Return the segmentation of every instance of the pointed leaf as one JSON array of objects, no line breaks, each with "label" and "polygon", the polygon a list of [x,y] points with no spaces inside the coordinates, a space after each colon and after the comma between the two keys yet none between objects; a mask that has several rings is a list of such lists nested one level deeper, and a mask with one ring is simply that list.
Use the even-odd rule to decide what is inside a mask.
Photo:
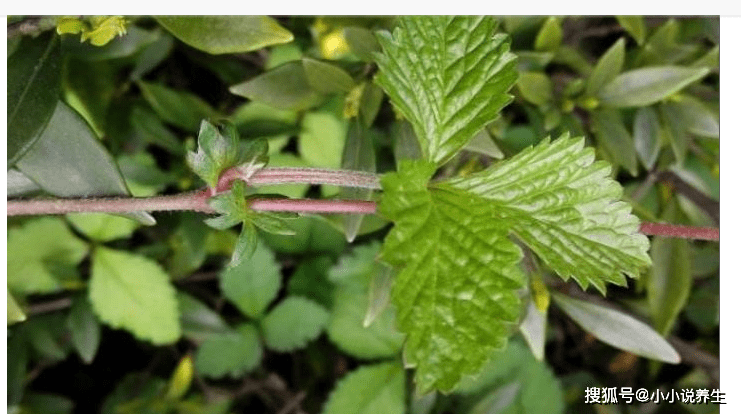
[{"label": "pointed leaf", "polygon": [[588,96],[595,96],[603,86],[613,80],[622,70],[625,58],[625,42],[623,38],[620,38],[603,54],[590,74],[585,87],[585,94]]},{"label": "pointed leaf", "polygon": [[267,46],[292,42],[293,36],[290,32],[279,25],[274,19],[264,16],[161,16],[157,18],[158,22],[177,38],[189,45],[210,54],[241,53],[261,49]]},{"label": "pointed leaf", "polygon": [[81,296],[75,299],[66,322],[68,328],[71,334],[72,342],[79,356],[86,364],[90,364],[93,360],[97,352],[100,343],[101,333],[101,328],[100,323],[93,312],[92,307],[87,297]]},{"label": "pointed leaf", "polygon": [[127,218],[101,213],[82,213],[78,214],[68,214],[67,218],[77,230],[94,240],[105,242],[122,238],[128,238],[141,224]]},{"label": "pointed leaf", "polygon": [[549,17],[545,22],[536,36],[535,45],[535,50],[543,52],[548,51],[556,51],[561,44],[563,36],[560,19],[556,17]]},{"label": "pointed leaf", "polygon": [[198,342],[201,342],[214,333],[225,333],[230,331],[229,327],[219,314],[198,300],[189,295],[179,291],[177,295],[178,306],[182,328],[183,336]]},{"label": "pointed leaf", "polygon": [[61,57],[57,36],[42,35],[37,38],[23,37],[18,51],[7,60],[7,155],[8,167],[13,166],[34,144],[40,137],[42,132],[54,113],[59,96],[61,73]]},{"label": "pointed leaf", "polygon": [[323,94],[342,93],[349,92],[355,84],[351,76],[341,68],[330,63],[325,62],[309,58],[303,58],[302,62],[309,85],[316,91]]},{"label": "pointed leaf", "polygon": [[647,31],[644,20],[643,16],[616,16],[616,18],[619,23],[636,41],[639,45],[643,45],[646,35]]},{"label": "pointed leaf", "polygon": [[10,292],[9,288],[7,291],[7,325],[9,326],[15,323],[24,321],[26,320],[26,316],[22,309]]},{"label": "pointed leaf", "polygon": [[507,93],[516,79],[515,56],[509,52],[509,43],[505,34],[493,34],[496,24],[490,17],[403,16],[399,20],[400,26],[393,34],[381,33],[378,37],[385,53],[376,55],[380,71],[376,79],[390,97],[395,106],[413,126],[420,143],[424,158],[441,165],[456,153],[487,123],[494,119],[500,111],[512,99]]},{"label": "pointed leaf", "polygon": [[74,269],[88,253],[88,246],[71,232],[62,219],[54,217],[44,217],[29,221],[19,228],[8,228],[7,243],[7,285],[10,290],[17,293],[54,293],[66,288],[77,287],[81,285],[79,277]]},{"label": "pointed leaf", "polygon": [[537,308],[534,301],[529,301],[525,317],[519,327],[520,332],[527,343],[533,355],[537,360],[542,361],[544,357],[545,349],[547,323],[546,318],[546,313]]},{"label": "pointed leaf", "polygon": [[545,104],[553,99],[553,87],[550,78],[545,74],[541,72],[525,72],[521,73],[517,82],[518,89],[523,99],[537,106],[540,106]]},{"label": "pointed leaf", "polygon": [[632,138],[623,121],[620,112],[614,109],[601,109],[592,113],[593,127],[596,131],[596,136],[601,149],[605,151],[612,162],[625,168],[633,176],[637,176],[637,166],[635,145]]},{"label": "pointed leaf", "polygon": [[214,334],[208,337],[199,347],[195,355],[195,367],[198,372],[210,378],[220,378],[228,375],[234,378],[239,378],[259,365],[263,352],[257,329],[251,324],[243,324],[231,332]]},{"label": "pointed leaf", "polygon": [[231,86],[230,91],[234,94],[265,104],[277,109],[298,111],[307,109],[315,105],[319,102],[321,95],[311,88],[302,63],[298,61],[291,61],[268,71],[244,82]]},{"label": "pointed leaf", "polygon": [[688,245],[686,240],[660,237],[655,237],[652,242],[651,255],[654,264],[647,280],[647,296],[654,326],[659,333],[666,336],[672,329],[679,314],[684,308],[687,303],[692,285],[692,279],[690,271],[690,258]]},{"label": "pointed leaf", "polygon": [[662,141],[663,129],[656,111],[653,107],[644,107],[639,109],[636,113],[634,121],[633,130],[636,152],[639,158],[646,169],[651,170],[654,166],[660,152]]},{"label": "pointed leaf", "polygon": [[140,339],[148,340],[155,344],[163,344],[174,343],[181,334],[175,290],[169,282],[169,277],[156,262],[144,257],[99,246],[93,256],[89,296],[95,312],[102,321],[114,328],[124,328]]},{"label": "pointed leaf", "polygon": [[300,297],[288,297],[271,310],[269,314],[262,320],[262,329],[266,345],[271,349],[281,352],[287,352],[302,348],[321,334],[328,320],[329,314],[323,307],[308,299]]},{"label": "pointed leaf", "polygon": [[381,259],[401,270],[392,289],[392,299],[397,309],[398,326],[407,336],[404,352],[406,366],[417,368],[416,380],[419,391],[425,392],[434,387],[446,391],[453,389],[463,375],[475,373],[486,360],[492,349],[504,347],[510,326],[519,317],[520,307],[516,289],[521,286],[523,277],[517,266],[522,254],[519,248],[507,238],[509,227],[489,200],[445,184],[428,189],[427,183],[435,170],[435,164],[423,161],[402,161],[399,172],[385,175],[381,180],[384,191],[378,212],[396,223],[385,239]]},{"label": "pointed leaf", "polygon": [[374,62],[374,53],[381,52],[381,48],[372,31],[362,27],[349,26],[351,27],[343,27],[343,34],[345,39],[349,45],[352,53],[360,59],[366,62]]},{"label": "pointed leaf", "polygon": [[581,327],[602,341],[613,346],[638,355],[668,363],[676,364],[680,362],[680,357],[668,342],[649,326],[624,313],[620,312],[584,301],[576,299],[554,292],[553,297],[555,303]]},{"label": "pointed leaf", "polygon": [[[74,197],[130,195],[123,178],[112,157],[95,137],[90,128],[80,116],[65,104],[59,101],[52,117],[38,140],[17,164],[19,169],[48,193],[61,197]],[[156,224],[154,218],[146,212],[133,212],[126,215],[146,225]]]},{"label": "pointed leaf", "polygon": [[138,81],[137,84],[141,90],[143,97],[162,120],[168,123],[183,129],[191,133],[198,131],[201,120],[217,118],[219,114],[209,104],[199,97],[189,92],[172,89],[161,84],[142,81]]},{"label": "pointed leaf", "polygon": [[675,66],[658,66],[636,69],[622,73],[599,90],[598,97],[603,106],[618,107],[648,106],[661,100],[679,91],[688,85],[705,77],[709,72],[709,68],[690,68]]},{"label": "pointed leaf", "polygon": [[610,178],[610,165],[604,161],[595,162],[592,148],[584,148],[584,138],[570,138],[565,135],[551,143],[547,138],[535,147],[526,149],[514,157],[494,165],[482,172],[451,180],[451,186],[478,194],[496,205],[496,209],[512,227],[513,233],[528,245],[544,262],[564,279],[573,278],[585,289],[591,284],[604,293],[606,282],[626,285],[624,276],[637,277],[640,269],[651,262],[646,252],[649,246],[648,239],[638,232],[639,220],[631,214],[629,205],[620,200],[622,190],[619,184]]},{"label": "pointed leaf", "polygon": [[343,414],[347,413],[364,414],[384,413],[389,414],[401,414],[405,412],[405,387],[404,370],[396,363],[384,363],[370,366],[363,366],[348,374],[340,380],[331,394],[322,412],[324,414]]},{"label": "pointed leaf", "polygon": [[[367,129],[363,127],[360,116],[351,122],[343,151],[341,167],[347,170],[376,173],[376,165],[375,152],[372,139]],[[343,216],[344,222],[344,230],[346,239],[350,242],[354,240],[359,230],[365,215],[359,214],[349,214]],[[341,187],[339,195],[339,199],[366,200],[370,200],[373,190],[369,189],[353,188]]]},{"label": "pointed leaf", "polygon": [[281,286],[281,279],[280,266],[276,263],[274,253],[259,241],[251,258],[239,261],[236,265],[227,267],[220,275],[220,287],[225,297],[236,306],[243,313],[252,318],[258,318],[262,313],[268,304],[272,302]]}]

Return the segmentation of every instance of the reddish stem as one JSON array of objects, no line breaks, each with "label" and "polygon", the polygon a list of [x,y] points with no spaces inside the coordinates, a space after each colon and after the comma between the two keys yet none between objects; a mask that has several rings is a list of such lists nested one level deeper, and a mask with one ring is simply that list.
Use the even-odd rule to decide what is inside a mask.
[{"label": "reddish stem", "polygon": [[719,241],[719,228],[714,228],[687,226],[659,223],[643,222],[640,228],[640,232],[647,235],[651,235],[690,239],[706,240]]}]

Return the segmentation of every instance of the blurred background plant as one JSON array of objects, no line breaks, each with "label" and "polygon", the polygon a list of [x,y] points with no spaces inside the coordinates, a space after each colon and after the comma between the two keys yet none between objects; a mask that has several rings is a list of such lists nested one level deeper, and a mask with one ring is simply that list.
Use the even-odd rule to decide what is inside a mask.
[{"label": "blurred background plant", "polygon": [[[416,396],[400,360],[403,336],[394,328],[394,308],[386,306],[390,274],[374,261],[388,223],[376,216],[305,216],[291,222],[295,237],[261,233],[253,261],[227,268],[238,233],[208,228],[198,213],[132,214],[125,217],[94,214],[8,219],[8,405],[14,413],[244,412],[577,413],[715,412],[714,405],[596,406],[584,405],[586,387],[641,387],[649,389],[719,388],[719,243],[652,237],[652,268],[625,288],[609,287],[608,301],[579,289],[533,264],[531,290],[537,307],[521,325],[522,336],[495,356],[479,378],[467,380],[455,393]],[[30,17],[8,17],[8,197],[178,194],[204,185],[187,167],[184,154],[195,147],[200,120],[226,118],[235,125],[244,141],[267,138],[271,166],[341,168],[381,173],[394,170],[396,159],[418,155],[414,131],[394,111],[374,81],[374,52],[381,52],[373,31],[393,29],[394,18],[234,17],[164,18],[106,16]],[[512,155],[548,136],[585,136],[600,158],[609,161],[635,213],[644,221],[719,227],[719,25],[717,17],[500,17],[498,30],[510,34],[519,74],[512,103],[441,170],[443,175],[466,174]],[[586,327],[583,320],[607,308],[617,307],[654,326],[684,358],[679,366],[652,362],[599,342],[612,332]],[[255,191],[295,197],[372,198],[371,192],[298,184],[260,187]],[[567,304],[576,299],[590,304],[581,320]]]}]

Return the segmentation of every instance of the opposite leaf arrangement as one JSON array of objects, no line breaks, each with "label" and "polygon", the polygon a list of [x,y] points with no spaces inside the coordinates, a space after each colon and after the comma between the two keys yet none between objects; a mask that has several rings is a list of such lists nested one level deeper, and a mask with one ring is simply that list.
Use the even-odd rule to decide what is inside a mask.
[{"label": "opposite leaf arrangement", "polygon": [[[552,142],[548,139],[510,159],[495,164],[481,172],[440,181],[432,181],[438,167],[462,149],[485,124],[491,121],[512,98],[507,93],[518,77],[505,35],[493,35],[496,23],[488,17],[403,17],[393,35],[379,35],[384,53],[377,55],[380,71],[377,80],[416,132],[423,159],[401,161],[398,172],[386,174],[381,180],[382,193],[377,212],[395,224],[384,241],[379,259],[399,269],[391,291],[400,330],[406,334],[404,356],[406,367],[416,367],[416,383],[421,394],[434,389],[451,392],[466,375],[477,373],[495,349],[503,348],[521,313],[520,292],[527,278],[519,266],[524,254],[512,237],[525,244],[564,280],[573,278],[584,290],[591,284],[604,294],[607,282],[626,286],[625,276],[637,277],[640,269],[650,265],[648,238],[638,232],[640,221],[630,213],[629,205],[621,201],[622,187],[610,177],[611,166],[605,161],[595,162],[594,149],[584,148],[584,139],[562,136]],[[204,121],[200,131],[198,152],[188,154],[189,165],[212,188],[209,203],[221,216],[205,220],[208,225],[222,230],[242,222],[242,232],[234,252],[232,266],[249,259],[257,244],[256,227],[270,233],[292,234],[284,223],[285,215],[251,210],[250,197],[244,193],[252,175],[267,164],[267,144],[253,140],[248,148],[239,148],[235,129],[227,124],[220,129]],[[234,167],[240,172],[227,193],[218,187],[221,174]]]},{"label": "opposite leaf arrangement", "polygon": [[[639,166],[630,141],[617,108],[660,103],[661,110],[642,106],[634,115],[639,158],[652,177],[666,133],[684,131],[664,129],[666,110],[688,115],[693,101],[670,101],[668,96],[706,75],[708,68],[639,68],[620,75],[626,55],[623,38],[605,53],[585,82],[568,84],[563,93],[569,106],[589,110],[597,146],[588,146],[580,129],[545,127],[535,140],[522,140],[498,156],[468,163],[470,153],[513,98],[508,92],[517,84],[519,96],[547,117],[558,110],[548,75],[531,69],[538,56],[551,55],[563,36],[558,21],[548,18],[536,39],[537,53],[511,53],[509,38],[491,17],[402,16],[392,32],[346,27],[344,33],[362,63],[347,68],[304,56],[259,65],[265,72],[228,88],[232,94],[250,98],[240,116],[268,113],[291,120],[308,138],[298,141],[297,152],[312,163],[276,163],[286,153],[272,152],[266,136],[251,129],[213,115],[218,112],[197,98],[142,79],[148,64],[137,65],[130,80],[148,104],[131,109],[131,126],[186,164],[206,185],[206,189],[171,195],[133,197],[119,170],[130,158],[112,159],[91,131],[94,108],[81,118],[79,106],[59,101],[58,38],[51,36],[46,47],[27,48],[31,58],[14,62],[14,75],[32,68],[56,74],[53,82],[35,87],[53,103],[41,109],[22,99],[20,85],[10,95],[9,121],[18,122],[34,107],[45,116],[45,130],[9,129],[9,162],[18,169],[17,179],[60,199],[9,200],[8,215],[92,211],[116,213],[151,226],[153,210],[188,210],[211,214],[203,223],[220,231],[240,226],[237,240],[208,242],[232,260],[219,263],[219,294],[249,320],[232,327],[208,306],[173,287],[172,279],[194,272],[204,264],[205,247],[198,260],[188,257],[197,248],[183,247],[167,271],[145,254],[132,254],[101,244],[130,236],[138,224],[113,215],[69,215],[66,220],[91,243],[83,242],[59,219],[34,220],[9,233],[9,321],[26,318],[10,292],[47,294],[86,285],[74,270],[90,255],[89,296],[77,295],[73,309],[98,327],[100,321],[158,345],[194,338],[198,351],[181,359],[181,366],[211,378],[241,377],[261,364],[264,345],[273,352],[296,352],[325,331],[333,345],[357,359],[397,358],[354,370],[335,386],[324,412],[372,411],[379,393],[388,394],[395,413],[404,411],[406,381],[398,350],[406,368],[413,368],[417,397],[437,392],[475,393],[482,370],[527,377],[532,366],[544,371],[545,321],[549,300],[598,339],[634,354],[678,364],[679,354],[654,329],[625,314],[546,289],[540,263],[564,280],[607,294],[609,284],[624,286],[652,264],[687,255],[688,246],[658,238],[651,246],[611,170],[617,164],[633,175]],[[292,33],[267,17],[185,19],[161,16],[155,23],[168,37],[210,54],[242,53],[293,41]],[[300,258],[277,305],[286,268],[271,235],[311,234],[313,230],[299,231],[300,213],[346,213],[328,220],[343,224],[347,241],[393,224],[383,240],[357,246],[343,256]],[[126,19],[62,19],[57,24],[57,33],[75,33],[96,46],[126,32]],[[389,161],[376,176],[375,139],[370,132],[385,96],[389,97],[396,118],[391,134],[396,168]],[[321,185],[322,200],[271,194],[263,187],[281,184]],[[183,218],[172,239],[198,232],[198,244],[214,234],[194,215]],[[665,336],[679,311],[654,296],[649,302],[663,318],[653,326]],[[318,103],[332,94],[346,96],[342,122]],[[198,131],[196,147],[179,141],[157,117],[184,131]],[[315,131],[336,131],[337,142],[310,141]],[[687,145],[674,138],[672,154],[684,157]],[[36,237],[55,236],[43,249],[32,249]],[[510,338],[519,327],[532,351]],[[94,357],[97,343],[80,354],[87,363]],[[507,359],[514,354],[523,365],[507,370]],[[637,76],[651,85],[633,91]],[[666,278],[657,278],[645,288],[650,292]],[[182,396],[185,391],[172,385],[167,393]],[[689,296],[690,273],[687,262],[685,290]],[[710,137],[716,131],[711,124],[701,132]],[[143,37],[142,30],[132,25],[128,31]],[[190,172],[180,190],[191,188]],[[203,330],[199,317],[212,322]],[[276,48],[270,56],[291,52]],[[45,264],[54,255],[54,267]]]}]

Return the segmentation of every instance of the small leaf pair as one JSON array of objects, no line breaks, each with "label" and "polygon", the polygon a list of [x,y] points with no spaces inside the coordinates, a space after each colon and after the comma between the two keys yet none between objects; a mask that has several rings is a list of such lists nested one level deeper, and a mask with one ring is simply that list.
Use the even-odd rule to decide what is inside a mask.
[{"label": "small leaf pair", "polygon": [[266,165],[268,160],[267,153],[268,147],[265,140],[253,140],[245,147],[240,149],[239,137],[236,127],[230,123],[226,122],[221,123],[218,127],[205,120],[201,124],[198,139],[198,151],[187,153],[187,162],[191,169],[212,188],[216,188],[220,177],[223,172],[232,167],[236,167],[241,174],[243,179],[247,179],[256,171]]},{"label": "small leaf pair", "polygon": [[[296,234],[285,224],[285,219],[297,217],[289,213],[271,213],[254,211],[249,207],[250,200],[258,195],[246,195],[246,184],[242,181],[235,181],[229,192],[217,195],[208,200],[209,205],[222,215],[204,220],[206,224],[217,229],[224,230],[242,222],[242,230],[235,247],[232,259],[232,264],[238,263],[242,258],[251,257],[257,247],[257,227],[267,232],[282,235],[291,235]],[[265,195],[259,195],[260,198],[265,198]]]}]

